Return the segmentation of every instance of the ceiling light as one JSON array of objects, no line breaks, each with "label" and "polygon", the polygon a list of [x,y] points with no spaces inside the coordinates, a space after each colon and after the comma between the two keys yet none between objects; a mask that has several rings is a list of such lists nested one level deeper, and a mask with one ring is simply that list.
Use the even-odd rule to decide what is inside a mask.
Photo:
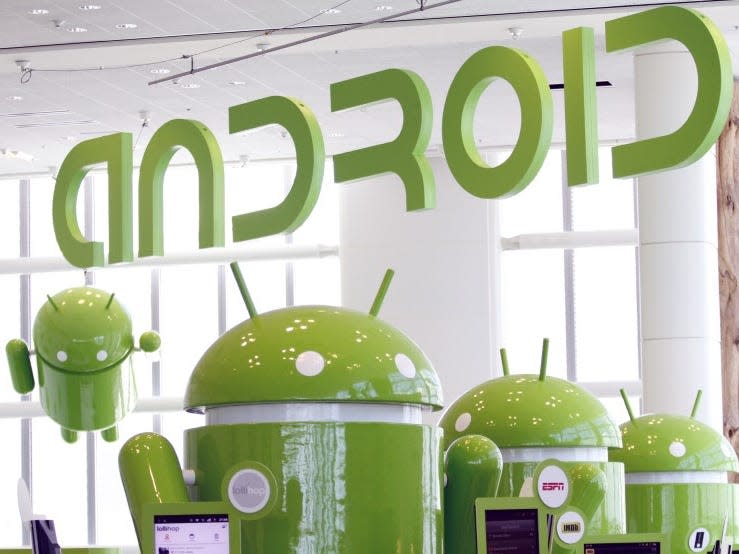
[{"label": "ceiling light", "polygon": [[22,129],[34,128],[51,127],[79,126],[82,125],[97,124],[98,122],[94,120],[80,120],[76,121],[69,121],[47,122],[26,123],[13,125],[15,128]]},{"label": "ceiling light", "polygon": [[138,26],[137,24],[131,23],[122,23],[124,24],[119,24],[115,25],[115,28],[120,30],[133,29],[137,28]]},{"label": "ceiling light", "polygon": [[88,4],[90,5],[80,5],[78,8],[83,11],[93,11],[101,9],[101,5]]},{"label": "ceiling light", "polygon": [[38,117],[44,117],[51,116],[62,115],[70,113],[70,109],[66,109],[62,110],[50,110],[34,112],[24,112],[4,113],[0,113],[0,118],[15,118]]},{"label": "ceiling light", "polygon": [[341,138],[345,136],[342,132],[330,132],[328,135],[329,137],[334,138]]},{"label": "ceiling light", "polygon": [[150,73],[157,75],[163,75],[168,74],[172,71],[171,70],[166,68],[155,68],[150,70]]},{"label": "ceiling light", "polygon": [[393,10],[393,7],[389,5],[379,5],[375,7],[375,11],[389,11]]},{"label": "ceiling light", "polygon": [[69,136],[65,136],[62,138],[66,141],[71,142],[76,140],[76,137],[72,135],[67,135]]},{"label": "ceiling light", "polygon": [[335,15],[341,13],[341,10],[336,8],[332,8],[325,10],[325,14]]},{"label": "ceiling light", "polygon": [[180,84],[180,87],[184,89],[195,89],[200,88],[200,84],[196,83],[182,83],[184,84]]},{"label": "ceiling light", "polygon": [[6,100],[13,101],[22,101],[23,99],[23,97],[18,95],[11,95],[6,97]]},{"label": "ceiling light", "polygon": [[67,32],[76,33],[82,33],[87,32],[87,29],[82,27],[70,27],[65,29]]},{"label": "ceiling light", "polygon": [[516,26],[514,27],[510,27],[507,29],[510,35],[513,40],[518,40],[521,36],[523,32],[523,28]]},{"label": "ceiling light", "polygon": [[11,159],[18,159],[27,161],[31,161],[35,158],[33,156],[27,153],[17,150],[10,149],[6,148],[2,148],[0,151],[0,158]]},{"label": "ceiling light", "polygon": [[259,51],[264,51],[268,49],[269,47],[269,43],[257,43],[256,45],[256,49]]},{"label": "ceiling light", "polygon": [[233,86],[243,86],[247,84],[245,81],[230,81],[229,84]]},{"label": "ceiling light", "polygon": [[28,13],[32,15],[44,15],[49,14],[49,10],[47,9],[33,9],[28,12]]}]

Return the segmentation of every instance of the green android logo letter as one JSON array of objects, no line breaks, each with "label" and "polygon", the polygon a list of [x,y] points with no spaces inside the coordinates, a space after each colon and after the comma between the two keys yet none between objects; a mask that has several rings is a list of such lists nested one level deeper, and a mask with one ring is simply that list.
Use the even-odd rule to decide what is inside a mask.
[{"label": "green android logo letter", "polygon": [[[136,390],[132,370],[131,355],[135,349],[130,317],[114,295],[93,287],[80,287],[65,290],[49,298],[36,315],[33,330],[33,339],[36,357],[40,400],[44,411],[62,427],[62,437],[68,442],[76,441],[78,432],[100,430],[106,442],[117,439],[117,422],[135,406]],[[20,394],[29,394],[35,386],[28,347],[22,339],[13,339],[6,344],[6,352],[14,388]],[[148,352],[156,351],[160,344],[159,336],[153,331],[144,332],[139,341],[141,350]]]},{"label": "green android logo letter", "polygon": [[594,36],[593,29],[580,27],[563,32],[563,53],[566,144],[567,177],[569,186],[597,183],[599,178],[598,157],[598,143]]},{"label": "green android logo letter", "polygon": [[104,243],[87,241],[80,230],[76,211],[78,194],[83,180],[88,172],[97,164],[107,163],[109,196],[108,205],[109,227],[109,263],[115,263],[133,260],[132,203],[132,138],[130,133],[118,133],[81,142],[75,146],[65,158],[59,170],[53,194],[53,222],[56,239],[65,258],[73,265],[84,268],[104,266]]},{"label": "green android logo letter", "polygon": [[199,181],[199,248],[224,246],[224,169],[222,156],[217,140],[206,126],[199,122],[192,120],[177,119],[167,122],[158,129],[147,146],[141,165],[139,181],[139,257],[163,256],[163,182],[165,173],[171,159],[179,148],[185,148],[192,154],[198,171]]},{"label": "green android logo letter", "polygon": [[292,187],[283,201],[275,207],[246,214],[234,216],[232,220],[233,240],[237,242],[293,231],[305,221],[313,209],[318,199],[323,177],[325,151],[321,130],[315,117],[310,108],[299,100],[281,96],[273,96],[229,108],[229,133],[235,133],[268,125],[276,124],[284,127],[290,135],[295,145],[297,171]]},{"label": "green android logo letter", "polygon": [[[513,195],[524,189],[533,179],[543,164],[551,141],[553,121],[552,99],[547,79],[538,63],[524,52],[507,47],[493,46],[481,50],[472,55],[461,67],[450,86],[443,112],[442,131],[444,149],[449,167],[456,180],[467,192],[481,198],[500,198]],[[476,107],[482,94],[490,83],[497,78],[503,78],[511,84],[520,102],[521,122],[519,137],[513,151],[507,159],[495,168],[487,166],[477,150],[473,133],[473,123]]]},{"label": "green android logo letter", "polygon": [[676,6],[665,6],[606,22],[606,48],[608,52],[619,51],[671,39],[682,43],[692,56],[696,66],[698,81],[696,100],[690,115],[680,128],[673,133],[614,147],[612,157],[613,173],[614,177],[631,177],[689,165],[702,157],[717,140],[728,116],[733,93],[733,74],[731,58],[725,40],[711,20],[692,10]]},{"label": "green android logo letter", "polygon": [[331,84],[331,108],[333,112],[396,99],[403,112],[402,127],[396,139],[390,142],[340,154],[334,155],[334,174],[336,182],[344,182],[387,173],[396,173],[403,182],[406,193],[406,211],[434,208],[436,204],[436,198],[434,177],[425,153],[430,138],[433,114],[430,94],[422,78],[410,70],[390,69]]}]

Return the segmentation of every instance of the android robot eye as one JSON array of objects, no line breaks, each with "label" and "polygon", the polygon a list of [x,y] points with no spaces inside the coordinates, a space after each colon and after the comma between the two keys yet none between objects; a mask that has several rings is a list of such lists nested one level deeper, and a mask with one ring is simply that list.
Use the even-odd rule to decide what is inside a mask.
[{"label": "android robot eye", "polygon": [[97,352],[96,357],[98,361],[104,361],[108,358],[108,354],[106,350],[101,350]]},{"label": "android robot eye", "polygon": [[67,353],[64,351],[59,350],[56,354],[56,355],[58,361],[63,362],[67,361],[68,357]]}]

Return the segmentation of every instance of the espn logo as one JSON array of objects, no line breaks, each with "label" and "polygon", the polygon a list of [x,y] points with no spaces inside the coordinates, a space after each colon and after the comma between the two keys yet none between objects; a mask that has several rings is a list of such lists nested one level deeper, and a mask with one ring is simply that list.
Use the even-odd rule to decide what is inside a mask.
[{"label": "espn logo", "polygon": [[564,482],[542,482],[541,487],[542,491],[565,491],[565,486]]}]

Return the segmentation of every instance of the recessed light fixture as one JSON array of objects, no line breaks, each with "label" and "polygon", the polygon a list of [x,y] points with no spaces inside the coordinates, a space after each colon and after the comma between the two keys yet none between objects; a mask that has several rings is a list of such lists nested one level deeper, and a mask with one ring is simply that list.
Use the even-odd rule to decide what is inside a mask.
[{"label": "recessed light fixture", "polygon": [[66,31],[72,33],[82,33],[87,32],[87,29],[82,27],[70,27],[66,28]]},{"label": "recessed light fixture", "polygon": [[256,45],[256,49],[259,51],[264,51],[268,49],[270,45],[268,44],[270,43],[263,42],[261,43],[257,43]]},{"label": "recessed light fixture", "polygon": [[329,137],[334,138],[341,138],[345,136],[344,133],[336,131],[334,132],[330,132],[328,135]]},{"label": "recessed light fixture", "polygon": [[67,135],[69,136],[65,136],[62,138],[66,141],[71,142],[76,140],[76,137],[72,135]]},{"label": "recessed light fixture", "polygon": [[229,84],[233,86],[243,86],[247,84],[245,81],[240,81],[236,80],[234,81],[230,81]]},{"label": "recessed light fixture", "polygon": [[195,89],[200,88],[200,84],[196,83],[184,83],[180,84],[180,87],[184,89]]},{"label": "recessed light fixture", "polygon": [[166,68],[155,68],[150,70],[150,73],[158,75],[163,75],[168,74],[172,71],[171,70]]},{"label": "recessed light fixture", "polygon": [[32,15],[44,15],[49,14],[49,10],[47,9],[33,9],[28,12],[28,13]]},{"label": "recessed light fixture", "polygon": [[23,99],[23,97],[19,95],[11,95],[6,97],[6,100],[13,101],[22,101]]},{"label": "recessed light fixture", "polygon": [[124,24],[119,24],[115,25],[116,30],[117,29],[122,30],[134,29],[138,27],[138,25],[133,23],[122,23]]},{"label": "recessed light fixture", "polygon": [[393,7],[390,5],[378,5],[375,7],[375,11],[389,11],[393,10]]},{"label": "recessed light fixture", "polygon": [[0,148],[0,158],[11,159],[20,159],[26,161],[31,161],[35,158],[33,156],[23,151],[5,148]]},{"label": "recessed light fixture", "polygon": [[325,10],[324,14],[335,15],[341,13],[341,10],[336,8],[332,8]]},{"label": "recessed light fixture", "polygon": [[88,4],[86,5],[82,5],[78,6],[79,9],[83,11],[93,11],[101,9],[101,5]]}]

